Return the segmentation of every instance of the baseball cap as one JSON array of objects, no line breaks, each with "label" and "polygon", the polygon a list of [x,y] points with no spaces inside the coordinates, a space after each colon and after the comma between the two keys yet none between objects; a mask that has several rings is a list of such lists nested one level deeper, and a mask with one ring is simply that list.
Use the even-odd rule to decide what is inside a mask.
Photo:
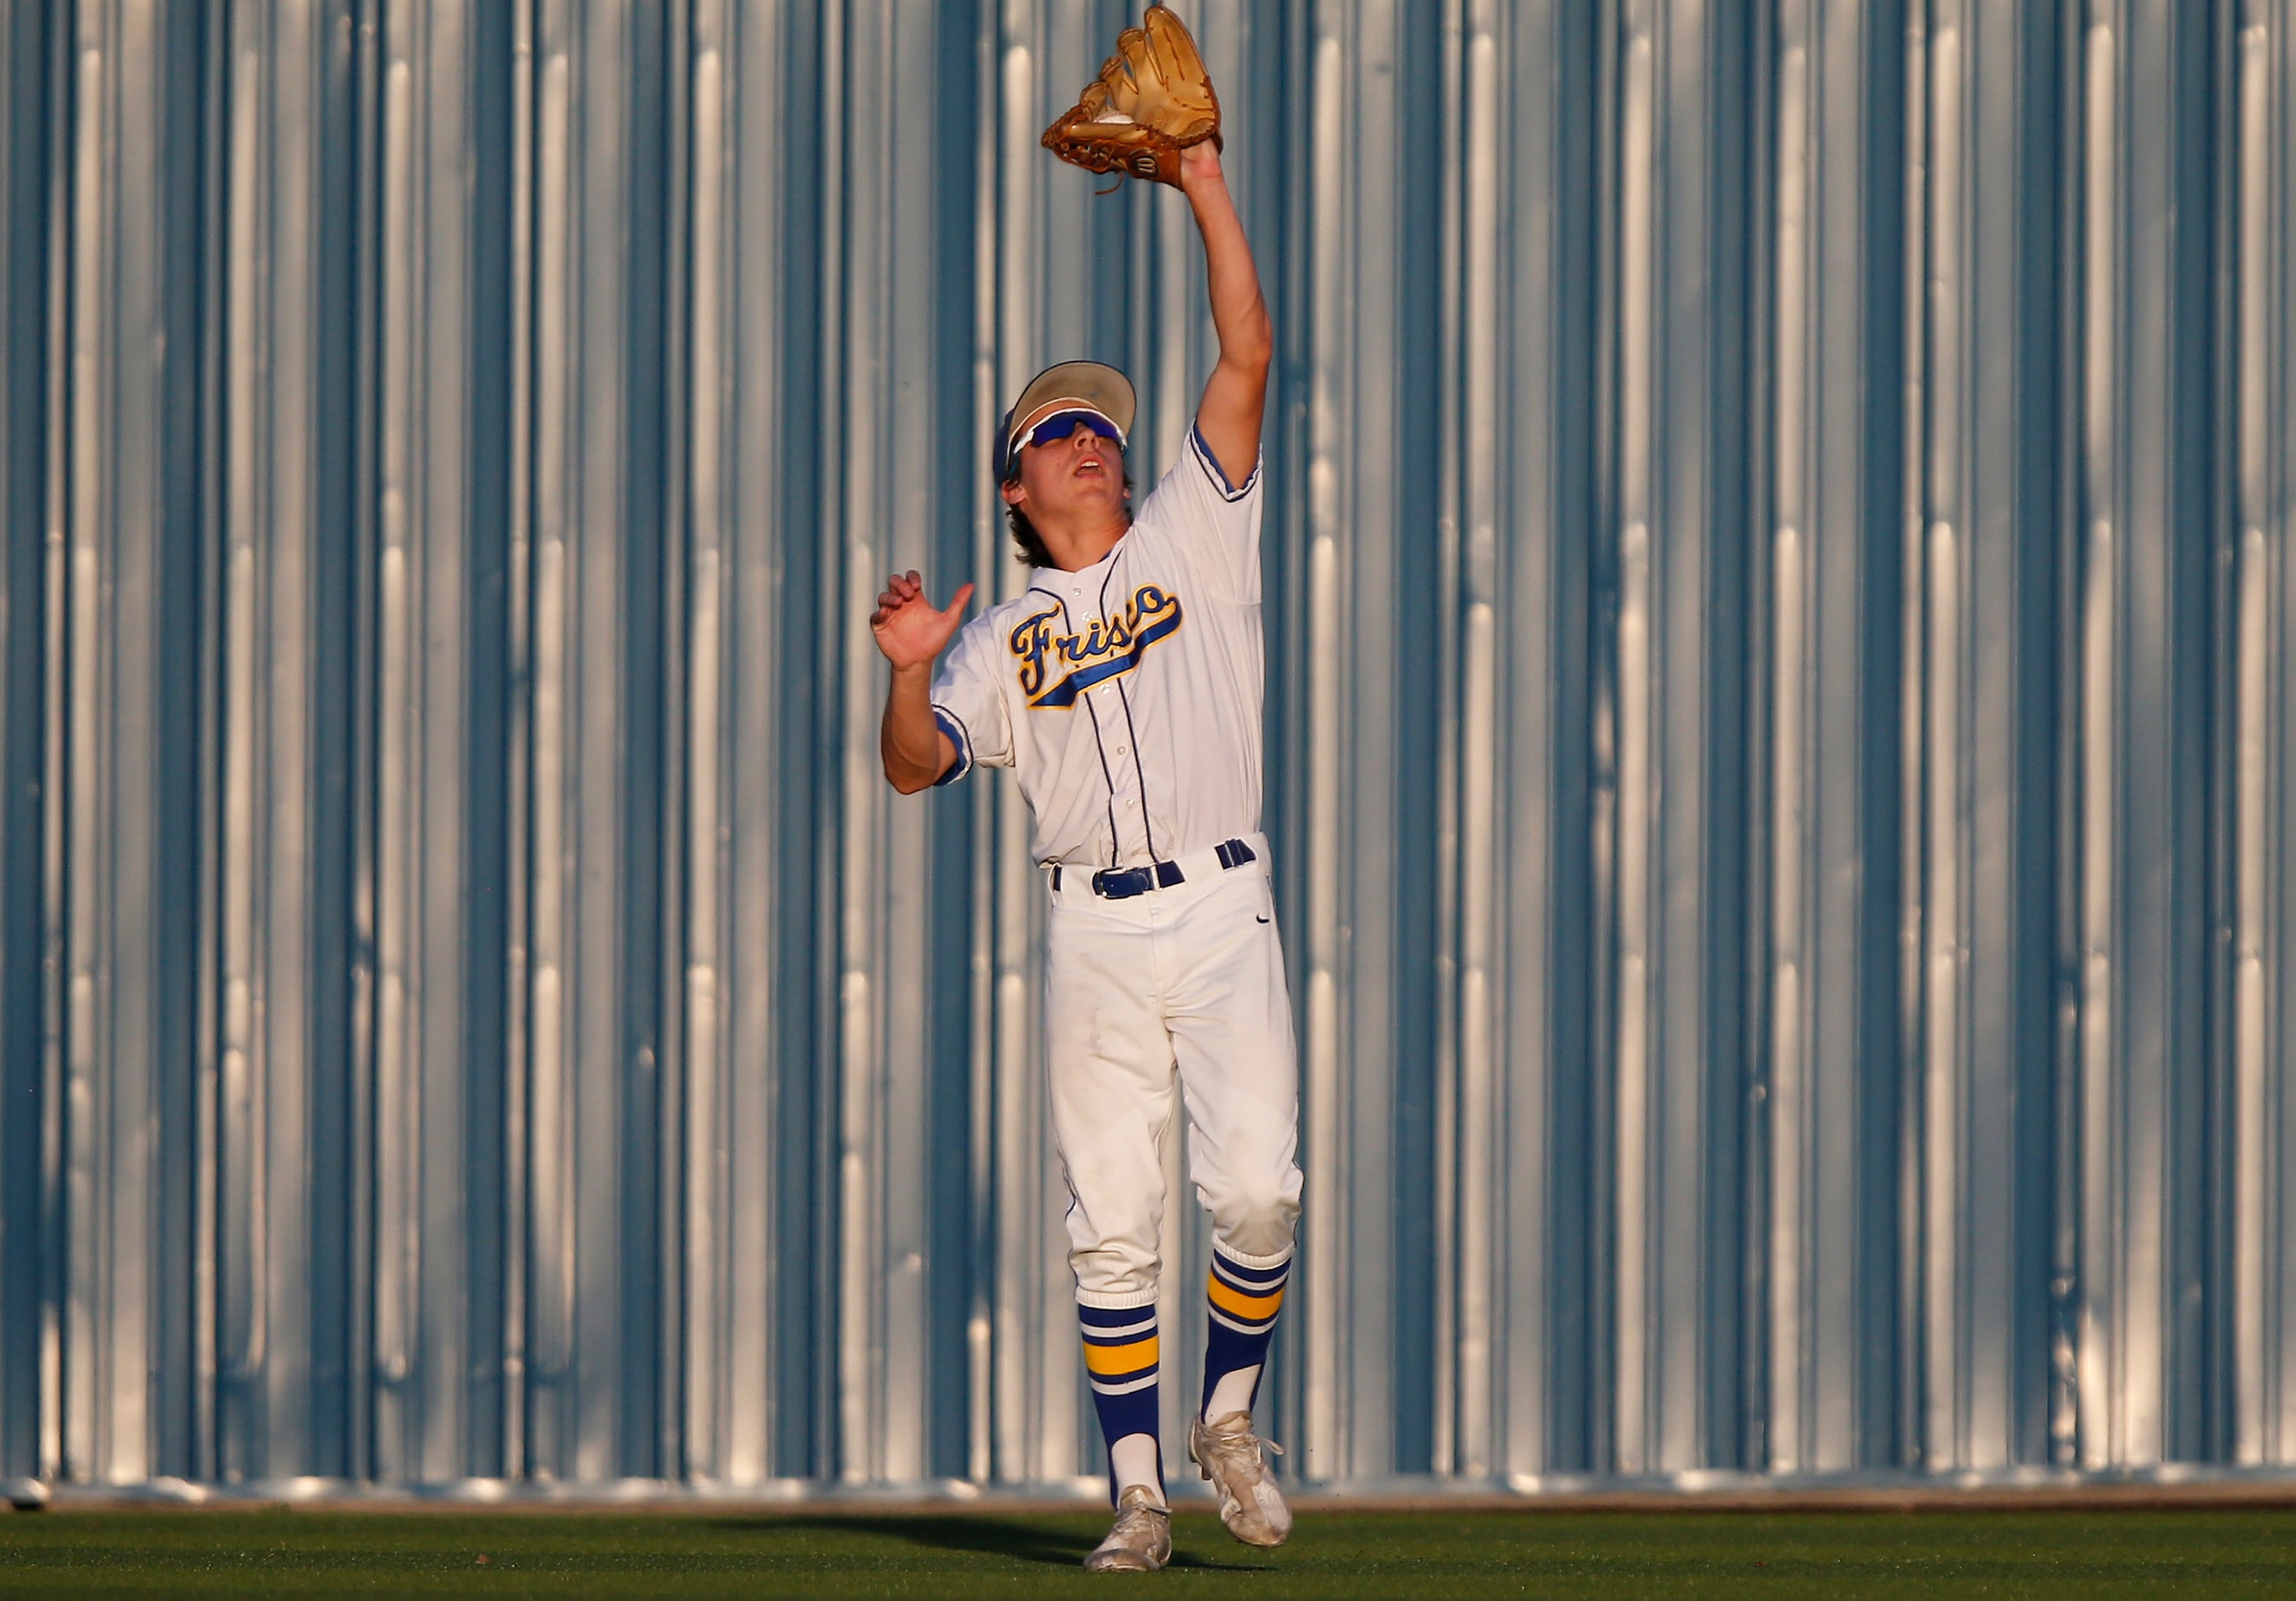
[{"label": "baseball cap", "polygon": [[992,468],[996,483],[1006,483],[1017,467],[1018,441],[1034,423],[1061,410],[1088,410],[1106,416],[1128,440],[1137,406],[1133,387],[1122,373],[1103,364],[1074,360],[1048,367],[1029,381],[1004,417],[994,444]]}]

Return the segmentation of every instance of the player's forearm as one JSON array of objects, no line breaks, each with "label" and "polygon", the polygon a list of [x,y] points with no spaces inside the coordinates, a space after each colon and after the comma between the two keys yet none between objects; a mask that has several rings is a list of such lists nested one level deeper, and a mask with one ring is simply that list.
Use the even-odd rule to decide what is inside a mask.
[{"label": "player's forearm", "polygon": [[1216,168],[1190,183],[1186,192],[1204,243],[1211,313],[1222,362],[1250,373],[1265,373],[1273,356],[1273,333],[1250,246],[1223,175]]},{"label": "player's forearm", "polygon": [[895,789],[905,795],[931,787],[955,759],[955,750],[933,717],[929,697],[930,671],[922,667],[894,669],[881,728],[881,749],[886,777]]}]

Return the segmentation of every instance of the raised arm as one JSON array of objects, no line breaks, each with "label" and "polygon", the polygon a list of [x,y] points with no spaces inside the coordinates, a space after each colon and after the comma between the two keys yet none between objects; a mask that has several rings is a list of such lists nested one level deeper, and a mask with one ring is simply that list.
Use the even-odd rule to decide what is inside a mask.
[{"label": "raised arm", "polygon": [[1251,472],[1259,454],[1268,373],[1274,349],[1273,333],[1250,250],[1224,177],[1218,152],[1209,141],[1188,147],[1182,154],[1179,186],[1189,201],[1204,242],[1211,310],[1220,353],[1201,399],[1197,420],[1205,441],[1233,485],[1240,486]]},{"label": "raised arm", "polygon": [[971,583],[962,586],[946,612],[932,607],[925,598],[917,572],[892,577],[871,619],[874,638],[894,669],[881,727],[881,752],[888,781],[902,794],[914,793],[931,786],[957,759],[956,749],[934,718],[930,700],[932,661],[954,634],[974,589]]}]

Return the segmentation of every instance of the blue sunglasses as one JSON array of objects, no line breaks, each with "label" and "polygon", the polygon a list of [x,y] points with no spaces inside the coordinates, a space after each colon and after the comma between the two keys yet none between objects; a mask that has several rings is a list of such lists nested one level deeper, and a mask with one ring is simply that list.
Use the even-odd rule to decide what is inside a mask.
[{"label": "blue sunglasses", "polygon": [[1021,442],[1023,447],[1035,447],[1070,438],[1078,427],[1082,427],[1123,448],[1123,436],[1112,421],[1097,413],[1086,410],[1070,410],[1054,414],[1040,422],[1029,431]]}]

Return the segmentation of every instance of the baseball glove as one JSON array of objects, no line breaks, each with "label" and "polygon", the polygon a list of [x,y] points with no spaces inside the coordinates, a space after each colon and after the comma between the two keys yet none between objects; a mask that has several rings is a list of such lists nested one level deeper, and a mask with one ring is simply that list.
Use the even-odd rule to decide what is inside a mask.
[{"label": "baseball glove", "polygon": [[1193,40],[1177,16],[1163,4],[1150,4],[1142,28],[1124,29],[1096,79],[1085,88],[1078,103],[1046,129],[1041,143],[1061,159],[1096,173],[1114,172],[1177,185],[1182,150],[1210,138],[1218,148],[1218,102]]}]

